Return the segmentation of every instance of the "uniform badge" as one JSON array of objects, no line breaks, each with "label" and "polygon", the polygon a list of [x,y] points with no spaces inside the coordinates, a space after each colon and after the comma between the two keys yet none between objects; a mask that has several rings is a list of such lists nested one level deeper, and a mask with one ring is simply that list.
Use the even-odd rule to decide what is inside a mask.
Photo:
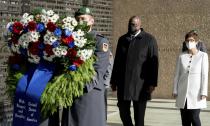
[{"label": "uniform badge", "polygon": [[103,43],[102,51],[103,50],[105,52],[107,52],[109,47],[107,43]]}]

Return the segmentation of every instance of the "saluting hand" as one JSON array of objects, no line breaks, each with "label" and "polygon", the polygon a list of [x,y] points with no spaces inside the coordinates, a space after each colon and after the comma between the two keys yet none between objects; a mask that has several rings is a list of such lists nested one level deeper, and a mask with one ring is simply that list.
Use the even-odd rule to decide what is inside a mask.
[{"label": "saluting hand", "polygon": [[202,95],[201,96],[201,100],[208,98],[206,97],[208,96]]},{"label": "saluting hand", "polygon": [[173,93],[172,95],[174,98],[178,97],[176,96],[178,95]]},{"label": "saluting hand", "polygon": [[155,89],[155,87],[153,86],[149,86],[148,90],[148,94],[149,92],[151,94]]}]

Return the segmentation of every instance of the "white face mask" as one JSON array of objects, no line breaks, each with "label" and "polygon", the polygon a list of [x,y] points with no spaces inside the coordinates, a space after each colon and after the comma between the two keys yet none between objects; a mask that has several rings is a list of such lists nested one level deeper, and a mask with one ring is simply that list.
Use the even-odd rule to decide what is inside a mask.
[{"label": "white face mask", "polygon": [[188,49],[191,49],[196,48],[196,44],[198,43],[192,42],[187,42],[186,45]]}]

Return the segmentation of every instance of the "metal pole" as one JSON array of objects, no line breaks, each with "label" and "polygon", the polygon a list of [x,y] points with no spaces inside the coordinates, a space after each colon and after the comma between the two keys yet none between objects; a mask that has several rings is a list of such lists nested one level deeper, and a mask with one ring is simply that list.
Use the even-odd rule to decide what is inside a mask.
[{"label": "metal pole", "polygon": [[59,110],[59,126],[62,126],[62,117],[63,113],[63,109],[60,105]]}]

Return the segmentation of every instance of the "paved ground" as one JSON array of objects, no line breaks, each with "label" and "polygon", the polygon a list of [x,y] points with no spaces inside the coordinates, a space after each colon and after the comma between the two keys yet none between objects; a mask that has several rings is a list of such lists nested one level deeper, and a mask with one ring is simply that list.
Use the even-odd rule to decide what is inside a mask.
[{"label": "paved ground", "polygon": [[[181,119],[180,115],[179,110],[175,108],[175,100],[171,99],[153,99],[152,101],[148,102],[146,111],[145,120],[145,126],[181,126]],[[120,119],[118,109],[116,105],[117,101],[117,99],[109,96],[108,99],[108,116],[107,125],[110,126],[122,126],[122,123]],[[208,101],[208,108],[201,111],[200,118],[201,118],[202,126],[210,126],[210,101]]]}]

